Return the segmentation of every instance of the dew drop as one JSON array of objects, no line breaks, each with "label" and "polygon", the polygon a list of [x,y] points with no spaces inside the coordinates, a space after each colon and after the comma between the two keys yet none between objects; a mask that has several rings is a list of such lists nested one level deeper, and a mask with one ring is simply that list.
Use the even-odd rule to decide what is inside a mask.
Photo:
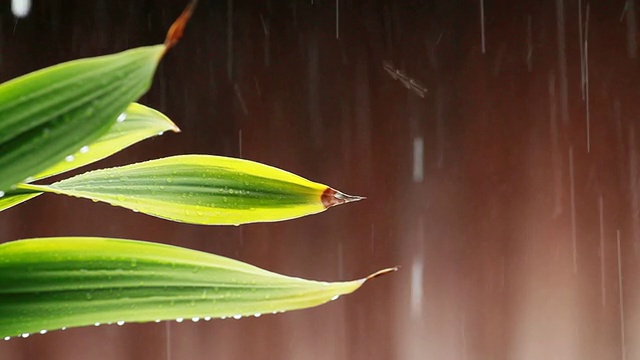
[{"label": "dew drop", "polygon": [[209,316],[205,316],[207,317],[204,317],[205,322],[206,321],[210,321],[212,318]]},{"label": "dew drop", "polygon": [[4,196],[5,194],[5,192],[4,191],[0,191],[0,198]]},{"label": "dew drop", "polygon": [[177,317],[176,322],[180,323],[183,322],[184,319],[182,318],[178,318]]},{"label": "dew drop", "polygon": [[39,332],[39,333],[43,335],[47,333],[47,330],[44,329]]},{"label": "dew drop", "polygon": [[94,324],[96,327],[100,326],[101,324],[98,322]]},{"label": "dew drop", "polygon": [[227,318],[226,316],[223,316],[219,319],[223,320]]},{"label": "dew drop", "polygon": [[160,319],[156,319],[155,322],[155,323],[159,323],[162,321]]},{"label": "dew drop", "polygon": [[10,339],[10,337],[8,336],[6,337],[4,337],[5,342],[6,341],[9,341]]},{"label": "dew drop", "polygon": [[163,135],[164,132],[162,130],[160,133],[159,131],[157,135],[159,136]]},{"label": "dew drop", "polygon": [[341,295],[336,295],[332,297],[331,300],[332,301],[333,301],[337,300],[340,296]]},{"label": "dew drop", "polygon": [[70,162],[74,161],[75,158],[74,155],[69,155],[65,157],[65,161]]},{"label": "dew drop", "polygon": [[62,327],[61,330],[64,331],[67,329],[66,327]]},{"label": "dew drop", "polygon": [[22,336],[20,337],[25,338],[27,338],[31,335],[28,333],[24,333],[20,335]]},{"label": "dew drop", "polygon": [[124,113],[122,113],[118,116],[117,121],[118,123],[123,122],[126,118],[126,114]]},{"label": "dew drop", "polygon": [[239,315],[234,315],[233,318],[236,319],[241,319],[242,317],[242,315],[238,314]]},{"label": "dew drop", "polygon": [[[121,320],[119,322],[118,320],[116,324],[119,326],[123,326],[125,323],[125,321]],[[159,320],[156,320],[156,322],[159,322]]]},{"label": "dew drop", "polygon": [[192,320],[194,323],[199,321],[201,319],[199,317],[195,317],[193,318],[192,319]]},{"label": "dew drop", "polygon": [[255,316],[254,317],[258,318],[259,317],[261,316],[261,313],[257,313],[253,315]]},{"label": "dew drop", "polygon": [[89,150],[89,146],[83,146],[79,151],[79,152],[84,154],[88,152]]}]

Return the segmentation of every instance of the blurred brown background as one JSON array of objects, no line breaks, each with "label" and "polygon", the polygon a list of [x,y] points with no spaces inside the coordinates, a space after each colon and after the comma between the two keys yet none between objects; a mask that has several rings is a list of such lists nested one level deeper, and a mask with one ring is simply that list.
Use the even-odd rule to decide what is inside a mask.
[{"label": "blurred brown background", "polygon": [[[35,236],[94,235],[152,240],[225,255],[282,273],[321,280],[353,279],[387,266],[402,265],[402,271],[369,283],[357,293],[318,308],[258,318],[191,323],[132,324],[73,329],[0,342],[0,359],[585,359],[640,359],[640,290],[639,97],[637,10],[633,0],[480,1],[347,1],[224,1],[202,0],[180,44],[164,58],[151,91],[140,101],[165,112],[184,130],[180,135],[170,134],[140,144],[96,165],[101,167],[184,153],[202,153],[238,156],[274,165],[348,192],[369,196],[368,200],[295,221],[234,227],[206,227],[172,223],[102,204],[58,196],[44,196],[0,214],[0,242]],[[162,42],[165,32],[187,1],[108,1],[34,0],[28,17],[16,19],[7,0],[0,7],[0,80],[5,80],[58,62]]]}]

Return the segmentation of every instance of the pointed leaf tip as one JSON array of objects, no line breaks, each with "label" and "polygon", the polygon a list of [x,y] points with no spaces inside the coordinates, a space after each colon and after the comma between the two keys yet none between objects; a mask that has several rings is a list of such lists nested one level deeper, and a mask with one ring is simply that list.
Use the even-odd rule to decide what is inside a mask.
[{"label": "pointed leaf tip", "polygon": [[183,11],[180,16],[176,19],[168,31],[166,36],[165,43],[165,53],[179,41],[183,34],[185,28],[194,11],[198,1],[196,0],[191,0],[187,6]]},{"label": "pointed leaf tip", "polygon": [[400,266],[397,266],[393,267],[380,270],[370,275],[363,279],[361,280],[364,282],[368,281],[377,277],[379,277],[399,270]]},{"label": "pointed leaf tip", "polygon": [[345,194],[341,192],[331,188],[327,188],[322,194],[321,199],[323,205],[327,208],[342,204],[347,203],[358,201],[366,199],[366,197]]}]

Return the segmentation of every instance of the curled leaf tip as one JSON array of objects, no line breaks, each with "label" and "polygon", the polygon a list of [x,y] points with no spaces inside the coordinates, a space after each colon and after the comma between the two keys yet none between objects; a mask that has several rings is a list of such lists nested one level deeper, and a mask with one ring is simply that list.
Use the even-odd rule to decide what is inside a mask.
[{"label": "curled leaf tip", "polygon": [[346,203],[358,201],[366,199],[366,197],[345,194],[341,192],[331,188],[327,188],[322,194],[321,199],[323,206],[327,208]]},{"label": "curled leaf tip", "polygon": [[361,281],[365,282],[377,277],[391,273],[399,270],[400,266],[394,266],[396,267],[387,268],[376,272],[368,276]]},{"label": "curled leaf tip", "polygon": [[187,6],[183,11],[180,16],[176,19],[168,31],[166,37],[164,44],[165,46],[165,53],[179,41],[183,34],[185,28],[197,4],[198,0],[191,0]]}]

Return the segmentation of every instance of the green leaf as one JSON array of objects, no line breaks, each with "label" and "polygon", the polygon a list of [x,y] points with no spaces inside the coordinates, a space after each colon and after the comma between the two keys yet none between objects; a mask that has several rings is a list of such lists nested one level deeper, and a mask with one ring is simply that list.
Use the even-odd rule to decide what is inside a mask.
[{"label": "green leaf", "polygon": [[92,143],[82,147],[74,154],[69,156],[52,167],[32,177],[31,182],[55,175],[87,165],[112,155],[132,145],[148,138],[162,134],[167,131],[180,132],[179,128],[167,117],[159,111],[137,103],[131,103],[122,114],[118,116],[118,120],[109,128],[108,132]]},{"label": "green leaf", "polygon": [[181,155],[124,166],[93,171],[60,181],[49,186],[24,184],[20,188],[61,194],[101,201],[151,215],[175,221],[195,224],[218,225],[237,224],[286,220],[320,212],[332,206],[362,199],[361,197],[346,195],[325,185],[313,182],[283,170],[247,160],[216,156],[200,155]]},{"label": "green leaf", "polygon": [[[100,138],[71,156],[68,160],[64,160],[30,179],[32,181],[41,179],[68,171],[94,162],[109,156],[131,145],[150,137],[159,135],[168,130],[178,132],[179,130],[175,124],[163,114],[155,110],[133,102],[119,118],[124,121],[118,121]],[[40,191],[13,189],[0,194],[0,211],[4,210],[40,195]]]},{"label": "green leaf", "polygon": [[106,133],[126,107],[147,91],[158,63],[165,49],[164,45],[134,49],[111,55],[77,60],[50,67],[15,79],[0,85],[0,191],[6,191],[16,184],[49,168]]},{"label": "green leaf", "polygon": [[38,191],[18,189],[10,190],[5,193],[0,191],[0,207],[0,211],[8,209],[12,207],[35,197],[42,194],[42,192]]},{"label": "green leaf", "polygon": [[17,241],[0,245],[0,339],[69,327],[130,322],[144,322],[160,320],[200,319],[253,316],[316,306],[356,290],[368,279],[396,269],[387,269],[360,280],[333,283],[313,281],[276,274],[232,259],[172,246],[130,240],[97,238],[43,238]]}]

